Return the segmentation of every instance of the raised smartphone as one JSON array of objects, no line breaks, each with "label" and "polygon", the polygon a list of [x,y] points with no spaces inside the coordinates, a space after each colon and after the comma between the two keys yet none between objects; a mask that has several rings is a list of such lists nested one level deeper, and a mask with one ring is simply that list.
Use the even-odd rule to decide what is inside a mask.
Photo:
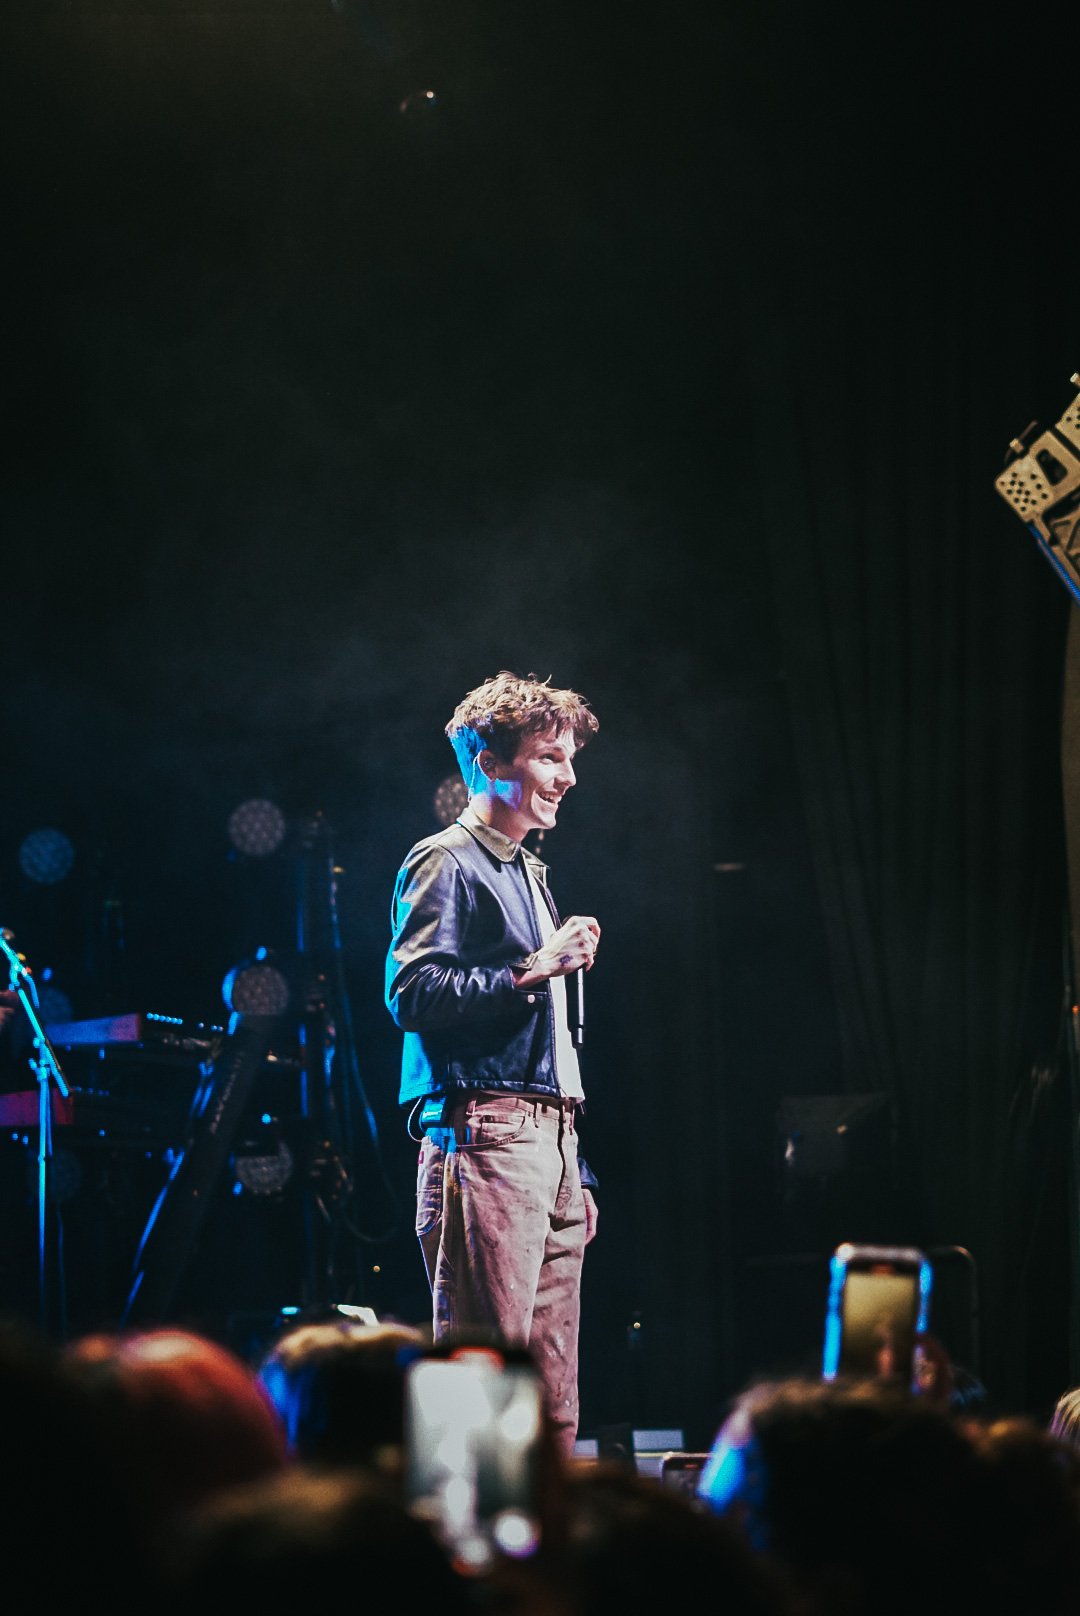
[{"label": "raised smartphone", "polygon": [[541,1514],[538,1504],[543,1426],[542,1384],[534,1367],[508,1362],[497,1351],[470,1347],[448,1357],[420,1356],[406,1369],[406,1487],[410,1510],[429,1521],[462,1570],[479,1572],[488,1568],[501,1556],[527,1558],[541,1545]]},{"label": "raised smartphone", "polygon": [[662,1456],[659,1468],[659,1480],[666,1485],[676,1488],[696,1501],[701,1473],[708,1458],[708,1454],[704,1452],[669,1452]]},{"label": "raised smartphone", "polygon": [[837,1247],[831,1258],[823,1359],[823,1377],[829,1381],[838,1377],[876,1379],[917,1391],[917,1342],[928,1329],[933,1270],[927,1256],[917,1248],[844,1243]]}]

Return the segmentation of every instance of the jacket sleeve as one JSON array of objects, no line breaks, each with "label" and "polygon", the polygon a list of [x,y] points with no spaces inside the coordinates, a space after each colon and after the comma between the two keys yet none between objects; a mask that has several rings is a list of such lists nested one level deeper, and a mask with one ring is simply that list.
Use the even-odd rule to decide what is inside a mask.
[{"label": "jacket sleeve", "polygon": [[387,957],[385,995],[388,1010],[401,1030],[420,1031],[451,1028],[464,1022],[514,1013],[528,1013],[536,998],[516,990],[509,964],[465,966],[462,955],[475,903],[469,884],[456,859],[443,848],[427,848],[406,860],[396,882],[392,911],[392,943]]}]

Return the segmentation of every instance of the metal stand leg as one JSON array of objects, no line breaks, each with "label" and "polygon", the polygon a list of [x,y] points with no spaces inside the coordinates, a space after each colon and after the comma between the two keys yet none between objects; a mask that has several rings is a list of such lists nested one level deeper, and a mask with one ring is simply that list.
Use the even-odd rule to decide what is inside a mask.
[{"label": "metal stand leg", "polygon": [[[64,1098],[68,1097],[69,1089],[52,1047],[37,1014],[38,1000],[36,985],[24,959],[13,947],[13,933],[3,927],[0,931],[0,951],[8,961],[11,988],[17,995],[33,1029],[35,1056],[33,1062],[39,1093],[37,1201],[38,1205],[38,1277],[40,1325],[47,1331],[53,1326],[49,1305],[48,1227],[50,1176],[52,1157],[52,1082]],[[58,1309],[55,1325],[62,1339],[66,1334],[67,1326],[62,1241],[58,1224],[57,1255]]]}]

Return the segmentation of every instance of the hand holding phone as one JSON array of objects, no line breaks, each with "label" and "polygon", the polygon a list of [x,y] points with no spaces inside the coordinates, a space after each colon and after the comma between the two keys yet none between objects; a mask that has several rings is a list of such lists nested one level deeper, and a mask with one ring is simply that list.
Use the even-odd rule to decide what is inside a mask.
[{"label": "hand holding phone", "polygon": [[830,1381],[838,1376],[873,1379],[918,1392],[918,1341],[927,1331],[932,1280],[931,1264],[923,1252],[913,1247],[888,1247],[845,1243],[837,1247],[831,1259],[822,1377]]},{"label": "hand holding phone", "polygon": [[539,1499],[543,1413],[541,1381],[534,1367],[506,1361],[499,1352],[480,1348],[464,1348],[447,1357],[423,1356],[411,1362],[406,1371],[406,1485],[411,1510],[429,1521],[463,1570],[486,1571],[501,1556],[526,1557],[539,1547],[541,1524]]}]

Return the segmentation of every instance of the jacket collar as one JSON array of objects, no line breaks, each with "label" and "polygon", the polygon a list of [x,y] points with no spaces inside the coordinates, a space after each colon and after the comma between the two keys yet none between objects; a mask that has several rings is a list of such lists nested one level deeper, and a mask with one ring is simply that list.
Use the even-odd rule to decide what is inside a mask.
[{"label": "jacket collar", "polygon": [[541,879],[546,876],[547,866],[526,847],[482,821],[470,807],[466,806],[456,821],[497,858],[504,863],[513,862],[521,852],[526,862]]}]

